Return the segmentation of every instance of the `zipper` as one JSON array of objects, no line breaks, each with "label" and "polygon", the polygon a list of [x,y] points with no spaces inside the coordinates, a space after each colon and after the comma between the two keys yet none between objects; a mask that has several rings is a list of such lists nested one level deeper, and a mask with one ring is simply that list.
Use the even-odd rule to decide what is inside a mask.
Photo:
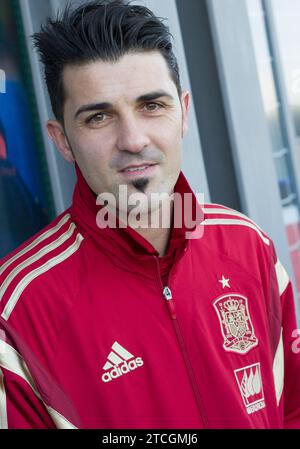
[{"label": "zipper", "polygon": [[172,294],[170,289],[167,285],[163,290],[163,295],[164,297],[167,302],[167,304],[171,319],[175,320],[177,319],[175,305],[173,300],[172,299]]},{"label": "zipper", "polygon": [[159,264],[158,259],[154,256],[156,260],[157,264],[158,271],[160,284],[162,289],[162,293],[163,297],[166,302],[170,317],[172,320],[178,343],[185,363],[188,374],[192,387],[202,423],[204,428],[208,428],[208,422],[207,417],[202,404],[203,404],[195,376],[192,366],[185,344],[180,328],[177,316],[176,307],[173,298],[171,289],[167,286],[163,287],[160,274],[159,268]]}]

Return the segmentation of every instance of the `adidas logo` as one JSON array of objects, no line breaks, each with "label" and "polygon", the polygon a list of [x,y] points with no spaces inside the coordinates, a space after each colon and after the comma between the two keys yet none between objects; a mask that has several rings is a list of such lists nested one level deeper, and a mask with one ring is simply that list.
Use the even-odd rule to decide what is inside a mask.
[{"label": "adidas logo", "polygon": [[109,372],[103,373],[102,378],[102,382],[109,382],[119,377],[124,374],[128,373],[143,365],[143,361],[141,357],[134,358],[134,356],[124,348],[117,342],[113,342],[112,349],[108,356],[108,360],[102,369]]}]

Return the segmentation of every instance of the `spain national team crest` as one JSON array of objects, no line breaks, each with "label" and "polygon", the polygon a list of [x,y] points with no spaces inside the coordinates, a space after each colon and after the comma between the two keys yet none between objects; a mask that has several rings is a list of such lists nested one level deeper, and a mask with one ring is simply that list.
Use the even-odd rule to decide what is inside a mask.
[{"label": "spain national team crest", "polygon": [[258,340],[255,334],[248,307],[248,299],[242,295],[236,294],[226,294],[215,300],[213,304],[218,316],[221,328],[222,334],[224,338],[223,347],[226,351],[230,351],[242,354],[245,354],[253,348],[258,345]]}]

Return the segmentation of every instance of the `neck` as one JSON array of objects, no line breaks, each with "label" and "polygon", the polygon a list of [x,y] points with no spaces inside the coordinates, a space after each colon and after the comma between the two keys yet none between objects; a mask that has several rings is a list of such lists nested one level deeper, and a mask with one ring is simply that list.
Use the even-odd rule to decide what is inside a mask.
[{"label": "neck", "polygon": [[151,244],[156,250],[159,254],[160,257],[163,257],[167,252],[168,245],[171,232],[171,228],[160,228],[156,229],[146,228],[148,229],[142,228],[137,228],[136,231],[139,234],[151,243]]},{"label": "neck", "polygon": [[[141,223],[146,223],[148,225],[139,227],[134,227],[135,231],[148,241],[157,251],[162,258],[167,252],[170,235],[171,234],[172,222],[171,218],[173,215],[173,203],[167,202],[165,205],[161,204],[160,208],[152,213],[148,215],[148,217],[141,220]],[[130,220],[129,221],[129,225],[131,225]]]}]

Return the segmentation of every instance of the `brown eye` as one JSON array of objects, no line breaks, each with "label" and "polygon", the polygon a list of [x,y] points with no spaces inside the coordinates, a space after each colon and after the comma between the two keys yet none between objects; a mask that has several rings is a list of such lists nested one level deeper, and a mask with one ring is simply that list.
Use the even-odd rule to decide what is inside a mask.
[{"label": "brown eye", "polygon": [[103,113],[97,113],[92,116],[87,118],[86,121],[86,123],[96,124],[101,123],[103,122],[105,118],[105,114]]},{"label": "brown eye", "polygon": [[154,112],[162,107],[162,105],[158,103],[154,102],[150,102],[152,103],[147,103],[145,106],[146,110],[152,112]]}]

